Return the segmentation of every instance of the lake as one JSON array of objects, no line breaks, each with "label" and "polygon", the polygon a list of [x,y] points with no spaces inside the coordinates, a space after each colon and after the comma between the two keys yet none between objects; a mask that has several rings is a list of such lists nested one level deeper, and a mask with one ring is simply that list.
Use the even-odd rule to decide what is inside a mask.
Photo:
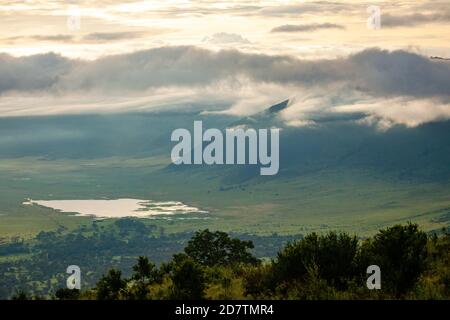
[{"label": "lake", "polygon": [[190,206],[178,201],[157,201],[137,199],[112,199],[90,200],[36,200],[28,199],[22,204],[27,205],[37,205],[49,208],[66,213],[73,213],[77,216],[93,216],[99,218],[114,218],[133,217],[144,218],[161,215],[189,214],[200,213],[208,213],[208,212],[192,206]]}]

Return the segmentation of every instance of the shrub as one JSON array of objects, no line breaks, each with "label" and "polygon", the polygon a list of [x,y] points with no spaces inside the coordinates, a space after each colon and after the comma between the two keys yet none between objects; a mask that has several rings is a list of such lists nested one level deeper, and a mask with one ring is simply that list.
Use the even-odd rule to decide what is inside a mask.
[{"label": "shrub", "polygon": [[181,261],[173,267],[171,278],[172,282],[172,290],[171,298],[178,300],[198,300],[204,298],[205,282],[204,272],[201,266],[193,260],[188,258]]},{"label": "shrub", "polygon": [[125,288],[126,282],[125,280],[121,278],[121,270],[110,269],[106,275],[103,275],[97,284],[96,288],[97,290],[97,300],[115,300],[119,299],[119,295],[121,291]]},{"label": "shrub", "polygon": [[413,224],[409,224],[405,226],[398,225],[382,230],[371,239],[364,242],[361,249],[361,256],[359,260],[361,270],[365,270],[369,265],[378,265],[381,270],[381,281],[383,290],[387,290],[398,297],[404,294],[415,286],[419,277],[425,269],[427,260],[427,235],[423,232],[419,230],[417,225]]},{"label": "shrub", "polygon": [[290,243],[282,250],[278,253],[276,261],[274,263],[274,271],[277,282],[282,282],[294,280],[301,280],[305,278],[311,268],[317,268],[317,275],[326,280],[328,284],[333,285],[340,289],[344,288],[348,280],[352,279],[356,273],[356,259],[358,247],[358,242],[356,238],[343,233],[338,234],[333,231],[321,237],[315,233],[310,234],[303,239],[296,242]]},{"label": "shrub", "polygon": [[219,231],[211,232],[207,229],[205,230],[196,232],[184,250],[186,254],[198,263],[206,266],[223,265],[228,265],[237,263],[254,264],[258,261],[248,250],[253,249],[253,243],[250,241],[244,241],[230,237],[227,233]]}]

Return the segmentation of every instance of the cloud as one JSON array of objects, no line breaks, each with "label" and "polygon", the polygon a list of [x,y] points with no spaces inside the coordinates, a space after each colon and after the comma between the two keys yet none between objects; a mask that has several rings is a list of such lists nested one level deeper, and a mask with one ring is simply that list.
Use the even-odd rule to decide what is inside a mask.
[{"label": "cloud", "polygon": [[47,54],[16,58],[6,55],[0,55],[0,93],[12,90],[24,91],[41,89],[59,91],[85,90],[124,91],[141,91],[150,88],[175,85],[184,86],[192,86],[223,82],[239,85],[240,81],[286,84],[291,84],[307,88],[332,86],[347,90],[357,90],[374,96],[401,95],[418,96],[450,95],[450,64],[445,61],[431,60],[426,57],[404,51],[388,51],[376,49],[369,49],[347,57],[328,60],[301,60],[290,56],[243,53],[236,50],[221,50],[217,52],[190,46],[164,47],[127,54],[108,56],[92,61],[73,60],[54,54]]},{"label": "cloud", "polygon": [[359,112],[367,115],[358,122],[362,124],[376,125],[380,130],[386,130],[397,124],[401,124],[407,127],[415,127],[428,122],[432,122],[450,119],[450,103],[437,100],[438,99],[424,99],[412,100],[405,98],[390,99],[346,106],[341,106],[335,110],[338,112]]},{"label": "cloud", "polygon": [[332,2],[318,1],[311,1],[313,2],[308,2],[293,4],[280,4],[272,6],[265,7],[258,10],[257,14],[265,16],[279,17],[290,16],[294,16],[298,17],[299,15],[308,14],[318,14],[331,13],[336,14],[344,11],[348,14],[352,13],[360,9],[364,5],[360,5],[353,3]]},{"label": "cloud", "polygon": [[272,33],[277,32],[284,32],[288,33],[293,32],[302,32],[319,30],[324,29],[345,29],[345,27],[341,25],[329,23],[324,23],[320,24],[314,24],[292,25],[284,25],[276,27],[271,30]]},{"label": "cloud", "polygon": [[52,53],[15,58],[6,54],[0,54],[0,94],[9,91],[18,91],[23,92],[41,90],[47,90],[53,86],[58,84],[61,76],[73,70],[73,66],[77,64],[76,62]]},{"label": "cloud", "polygon": [[101,32],[89,33],[83,36],[76,36],[67,34],[47,35],[29,35],[9,37],[1,39],[2,42],[9,43],[25,42],[34,41],[40,42],[75,43],[79,44],[82,43],[87,43],[92,42],[97,43],[117,41],[143,38],[150,35],[154,35],[166,32],[169,32],[169,30],[155,29],[150,32],[148,31],[134,31],[112,32]]},{"label": "cloud", "polygon": [[62,34],[58,35],[38,35],[30,36],[30,38],[34,40],[45,41],[65,42],[68,42],[73,40],[73,36],[71,35],[65,35]]},{"label": "cloud", "polygon": [[281,119],[289,126],[302,126],[317,127],[322,121],[332,119],[352,119],[361,124],[374,126],[383,131],[400,124],[412,128],[426,123],[450,119],[450,102],[448,99],[434,98],[417,98],[406,97],[384,98],[364,96],[355,92],[348,92],[344,95],[340,95],[336,92],[330,93],[326,95],[319,91],[315,91],[298,96],[291,104],[288,109],[283,110],[280,115]]},{"label": "cloud", "polygon": [[407,27],[416,26],[424,24],[437,23],[450,23],[450,12],[443,12],[439,12],[424,14],[419,13],[404,15],[399,15],[383,14],[381,17],[381,26],[394,28],[395,27]]},{"label": "cloud", "polygon": [[131,32],[100,32],[92,33],[88,34],[83,37],[83,40],[90,41],[97,41],[95,42],[121,40],[127,39],[140,38],[146,35],[146,33],[144,32],[135,32],[129,31]]},{"label": "cloud", "polygon": [[191,106],[199,111],[226,113],[236,115],[250,115],[260,111],[276,101],[295,96],[297,100],[279,115],[288,125],[305,126],[318,123],[325,117],[355,113],[359,113],[366,123],[377,121],[392,125],[397,123],[413,127],[426,122],[447,119],[450,115],[450,62],[443,60],[436,60],[405,51],[391,51],[370,49],[338,59],[302,60],[291,56],[244,53],[236,50],[226,50],[212,51],[191,46],[164,47],[126,54],[103,57],[92,61],[74,60],[54,54],[37,55],[26,57],[14,57],[4,54],[0,56],[0,115],[19,115],[92,112],[159,110],[177,106]]},{"label": "cloud", "polygon": [[205,37],[202,42],[205,42],[215,44],[239,44],[237,43],[244,44],[250,44],[250,41],[242,37],[241,35],[233,33],[226,33],[222,32],[220,33],[216,33],[211,36]]},{"label": "cloud", "polygon": [[60,34],[56,35],[35,35],[19,36],[9,37],[1,39],[2,42],[11,44],[12,43],[22,42],[27,41],[34,40],[32,41],[53,42],[73,42],[75,38],[71,35]]}]

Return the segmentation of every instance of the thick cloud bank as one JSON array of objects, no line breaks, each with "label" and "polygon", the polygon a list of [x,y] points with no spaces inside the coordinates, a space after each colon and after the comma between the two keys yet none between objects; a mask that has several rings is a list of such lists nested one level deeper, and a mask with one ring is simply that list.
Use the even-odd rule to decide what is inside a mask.
[{"label": "thick cloud bank", "polygon": [[8,55],[0,55],[0,114],[4,116],[76,112],[130,111],[172,105],[198,104],[202,106],[218,104],[230,106],[224,111],[234,114],[251,114],[282,98],[295,97],[295,101],[283,114],[288,124],[295,125],[311,124],[320,114],[361,113],[367,115],[366,122],[382,124],[383,127],[398,123],[413,126],[450,117],[450,63],[403,51],[389,51],[370,49],[343,58],[331,60],[302,60],[289,56],[274,56],[243,53],[235,50],[210,51],[192,46],[164,47],[122,55],[108,56],[92,61],[73,60],[50,53],[25,57],[12,57]]}]

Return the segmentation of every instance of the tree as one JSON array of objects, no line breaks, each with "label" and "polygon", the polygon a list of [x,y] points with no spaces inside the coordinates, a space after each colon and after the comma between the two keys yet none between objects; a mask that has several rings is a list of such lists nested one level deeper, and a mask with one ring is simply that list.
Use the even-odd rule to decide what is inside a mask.
[{"label": "tree", "polygon": [[143,256],[139,256],[138,259],[137,264],[133,266],[133,269],[134,273],[132,277],[134,280],[138,280],[142,282],[144,282],[152,279],[155,275],[155,264],[151,262],[150,262],[148,258]]},{"label": "tree", "polygon": [[273,286],[271,282],[273,279],[272,275],[273,273],[272,263],[263,263],[256,266],[247,266],[243,267],[242,274],[242,283],[245,295],[249,295],[253,298],[265,298],[269,296],[270,290]]},{"label": "tree", "polygon": [[147,286],[152,283],[158,281],[159,275],[155,265],[151,262],[150,262],[148,258],[143,256],[139,256],[137,264],[133,266],[133,272],[132,279],[136,281],[136,290],[133,295],[132,298],[140,300],[143,300],[147,298],[148,291]]},{"label": "tree", "polygon": [[186,258],[181,261],[173,267],[171,276],[172,284],[172,289],[171,298],[178,300],[198,300],[203,299],[204,295],[205,286],[205,279],[204,272],[201,266],[192,259],[190,258]]},{"label": "tree", "polygon": [[110,269],[107,274],[102,276],[96,286],[97,294],[97,300],[117,300],[119,297],[119,293],[125,288],[126,282],[125,280],[121,278],[121,270]]},{"label": "tree", "polygon": [[315,233],[310,234],[303,239],[292,243],[289,243],[278,253],[277,258],[273,265],[274,267],[274,275],[276,283],[305,279],[308,274],[308,270],[315,267],[319,276],[324,279],[330,284],[340,288],[345,288],[346,284],[356,273],[356,259],[358,247],[358,242],[356,238],[343,233],[338,234],[333,231],[321,237]]},{"label": "tree", "polygon": [[205,230],[196,232],[184,250],[187,255],[199,264],[207,266],[222,265],[228,265],[237,263],[254,264],[259,261],[247,250],[254,248],[252,241],[244,241],[230,237],[227,233],[218,231],[212,233],[207,229]]},{"label": "tree", "polygon": [[400,296],[415,286],[419,277],[425,269],[427,260],[427,236],[424,232],[420,231],[417,225],[411,223],[405,226],[398,225],[382,230],[371,239],[364,242],[359,260],[360,267],[362,272],[370,265],[378,265],[381,270],[381,278],[382,288],[390,291],[397,296]]},{"label": "tree", "polygon": [[348,281],[356,275],[356,258],[358,251],[358,241],[356,236],[351,236],[345,233],[338,234],[334,232],[331,232],[320,238],[319,245],[320,245],[318,265],[320,277],[324,278],[330,285],[333,285],[340,289],[342,289],[346,287]]}]

